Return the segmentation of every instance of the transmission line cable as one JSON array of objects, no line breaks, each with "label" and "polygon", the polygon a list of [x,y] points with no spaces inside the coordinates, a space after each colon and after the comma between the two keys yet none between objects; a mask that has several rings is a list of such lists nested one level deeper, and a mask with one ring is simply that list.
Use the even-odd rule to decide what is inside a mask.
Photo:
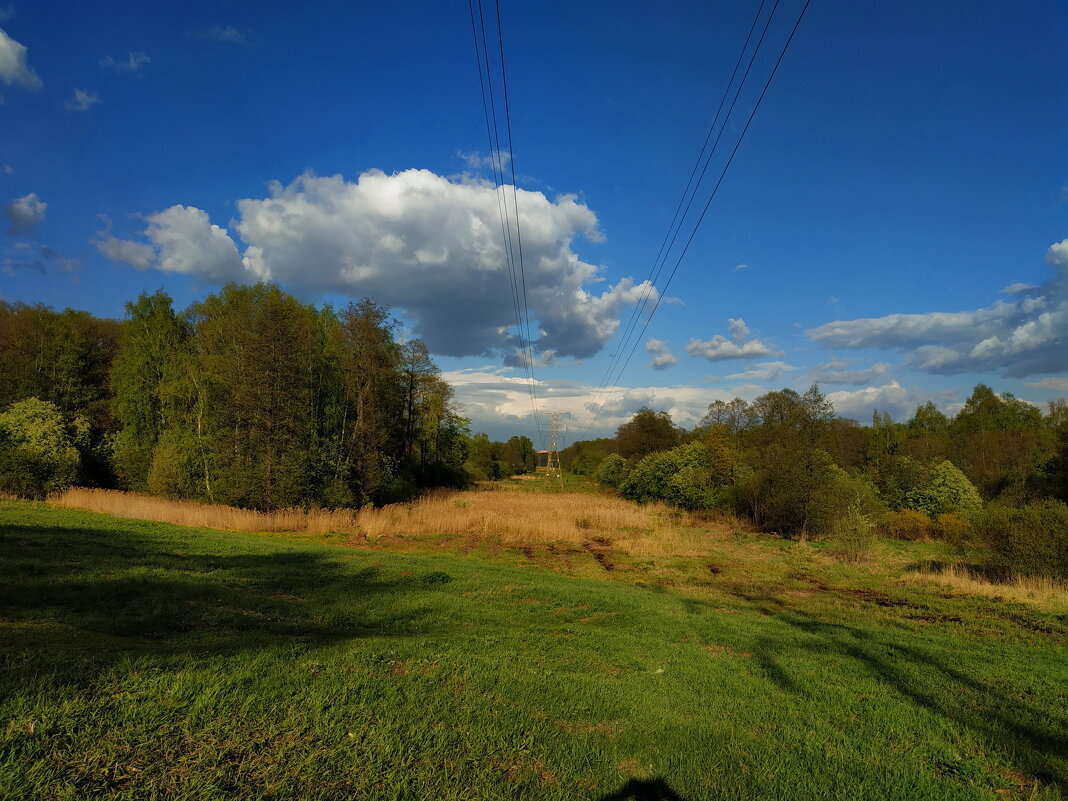
[{"label": "transmission line cable", "polygon": [[[641,313],[647,306],[650,295],[665,266],[668,255],[680,231],[712,158],[718,146],[727,122],[732,112],[779,5],[779,0],[775,2],[749,60],[745,73],[735,92],[733,101],[710,151],[708,144],[720,121],[720,117],[757,25],[762,15],[767,0],[761,0],[750,26],[703,142],[654,262],[638,300],[634,306],[615,354],[611,358],[595,393],[593,407],[598,408],[600,399],[607,390],[609,379],[630,341],[632,333]],[[704,165],[695,185],[694,179],[703,160]],[[593,413],[588,410],[582,422]]]},{"label": "transmission line cable", "polygon": [[[511,230],[506,193],[504,186],[505,177],[497,121],[497,116],[489,54],[486,42],[486,33],[482,2],[478,0],[479,23],[476,27],[473,0],[468,0],[469,9],[489,150],[490,165],[492,171],[502,234],[502,247],[508,272],[513,309],[519,336],[523,339],[524,317],[521,307],[521,297],[516,272],[516,257],[512,243]],[[528,393],[539,437],[543,441],[534,385],[533,359],[527,358]],[[481,41],[478,32],[480,26],[482,34]],[[483,60],[486,65],[483,73]]]},{"label": "transmission line cable", "polygon": [[[742,130],[694,226],[665,283],[663,291],[659,295],[639,334],[617,374],[615,380],[619,380],[632,358],[637,346],[647,329],[691,244],[717,193],[729,168],[735,157],[777,71],[799,27],[812,0],[806,0],[760,94],[750,113]],[[599,415],[602,404],[595,412],[593,418],[583,431],[583,435],[588,432]],[[613,388],[609,393],[605,402],[616,392]]]}]

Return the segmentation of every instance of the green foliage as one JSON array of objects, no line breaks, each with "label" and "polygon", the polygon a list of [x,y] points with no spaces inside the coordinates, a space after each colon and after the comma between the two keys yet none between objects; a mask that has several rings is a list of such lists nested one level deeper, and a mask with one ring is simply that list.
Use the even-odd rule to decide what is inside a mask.
[{"label": "green foliage", "polygon": [[975,542],[991,550],[1000,564],[1009,570],[1026,574],[1068,578],[1068,505],[1056,500],[1043,500],[1016,507],[993,504],[972,516],[973,535]]},{"label": "green foliage", "polygon": [[603,459],[597,468],[595,478],[600,484],[618,489],[628,475],[628,462],[618,454],[610,454]]},{"label": "green foliage", "polygon": [[961,470],[948,460],[944,460],[930,471],[929,478],[923,486],[912,489],[907,496],[908,507],[927,513],[931,518],[939,514],[959,511],[968,512],[980,509],[982,502],[978,492]]},{"label": "green foliage", "polygon": [[678,446],[668,451],[649,454],[634,464],[619,486],[624,497],[642,503],[660,500],[691,510],[712,508],[720,504],[724,496],[722,488],[726,482],[723,476],[714,473],[713,453],[707,445],[698,441]]},{"label": "green foliage", "polygon": [[76,441],[86,439],[88,424],[83,420],[70,424],[54,403],[33,398],[11,404],[0,416],[0,490],[23,497],[41,498],[49,493],[69,487],[77,479],[81,462],[79,450],[75,446]]},{"label": "green foliage", "polygon": [[669,414],[664,411],[657,412],[647,407],[643,407],[628,421],[617,428],[616,440],[619,454],[626,458],[639,458],[652,453],[669,449],[675,446],[679,440],[679,432],[674,425]]}]

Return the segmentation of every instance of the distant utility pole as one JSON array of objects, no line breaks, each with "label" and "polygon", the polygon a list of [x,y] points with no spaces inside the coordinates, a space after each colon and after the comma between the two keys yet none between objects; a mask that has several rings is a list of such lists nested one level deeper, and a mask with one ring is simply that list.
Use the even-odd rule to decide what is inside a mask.
[{"label": "distant utility pole", "polygon": [[547,451],[546,472],[562,481],[559,453],[559,444],[566,432],[566,425],[565,418],[570,418],[570,413],[566,411],[547,410],[542,413],[550,419],[550,432]]}]

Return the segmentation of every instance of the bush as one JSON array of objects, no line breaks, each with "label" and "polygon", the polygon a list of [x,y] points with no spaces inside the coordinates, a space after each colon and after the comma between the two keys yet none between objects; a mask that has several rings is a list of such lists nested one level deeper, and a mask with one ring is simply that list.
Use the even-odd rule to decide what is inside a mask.
[{"label": "bush", "polygon": [[904,508],[898,511],[892,511],[885,514],[880,523],[880,528],[883,535],[890,538],[914,541],[924,541],[930,538],[933,532],[932,522],[928,514],[912,509]]},{"label": "bush", "polygon": [[24,497],[42,498],[51,492],[62,490],[73,484],[78,475],[81,461],[79,452],[74,445],[74,435],[81,436],[85,427],[80,423],[69,425],[55,404],[35,398],[29,398],[12,404],[0,417],[0,490]]},{"label": "bush", "polygon": [[874,523],[871,517],[863,511],[862,502],[858,500],[850,505],[832,524],[833,540],[830,552],[843,561],[854,563],[863,561],[870,552],[874,539]]},{"label": "bush", "polygon": [[1040,575],[1068,578],[1068,504],[1055,500],[1043,500],[1017,508],[993,504],[972,516],[975,542],[991,550],[1000,566],[1008,570],[1030,575]]},{"label": "bush", "polygon": [[603,485],[618,488],[624,481],[628,473],[628,462],[618,454],[610,454],[601,461],[596,470],[595,477],[598,482]]},{"label": "bush", "polygon": [[620,489],[625,498],[642,503],[660,500],[692,510],[710,508],[720,505],[723,496],[722,483],[714,480],[711,454],[707,446],[699,442],[692,442],[666,451],[647,455],[634,465],[621,484]]},{"label": "bush", "polygon": [[967,512],[978,510],[982,504],[978,491],[965,475],[951,462],[946,460],[932,469],[930,480],[924,487],[915,489],[908,494],[908,505],[912,508],[925,512],[933,518],[939,514],[962,511]]},{"label": "bush", "polygon": [[946,513],[935,516],[935,535],[940,539],[955,545],[962,546],[966,545],[970,540],[972,532],[972,526],[968,520],[955,513]]}]

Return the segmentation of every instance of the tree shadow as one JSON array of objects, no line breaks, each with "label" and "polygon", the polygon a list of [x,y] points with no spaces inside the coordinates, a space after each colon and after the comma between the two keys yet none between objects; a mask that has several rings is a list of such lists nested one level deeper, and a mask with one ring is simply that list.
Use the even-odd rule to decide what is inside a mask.
[{"label": "tree shadow", "polygon": [[938,656],[909,630],[865,628],[825,621],[790,605],[771,593],[736,593],[759,610],[803,635],[799,638],[768,636],[757,639],[752,652],[768,678],[785,692],[808,697],[817,692],[787,668],[803,652],[847,657],[873,678],[890,687],[909,702],[953,724],[972,731],[996,745],[1030,775],[1063,791],[1068,790],[1068,717],[1063,709],[1043,708],[1025,698],[1031,691],[1014,692],[968,674]]},{"label": "tree shadow", "polygon": [[0,619],[5,620],[3,669],[9,680],[56,671],[56,677],[105,669],[109,664],[133,657],[160,661],[184,654],[227,656],[250,650],[285,646],[320,647],[365,636],[408,636],[420,632],[425,611],[411,595],[429,588],[419,577],[389,576],[375,567],[353,568],[329,557],[328,552],[294,550],[262,554],[210,552],[202,542],[139,535],[126,526],[117,531],[61,526],[3,525],[3,546],[0,550]]},{"label": "tree shadow", "polygon": [[679,795],[662,778],[657,778],[645,780],[632,778],[625,783],[619,790],[601,797],[598,801],[687,801]]}]

